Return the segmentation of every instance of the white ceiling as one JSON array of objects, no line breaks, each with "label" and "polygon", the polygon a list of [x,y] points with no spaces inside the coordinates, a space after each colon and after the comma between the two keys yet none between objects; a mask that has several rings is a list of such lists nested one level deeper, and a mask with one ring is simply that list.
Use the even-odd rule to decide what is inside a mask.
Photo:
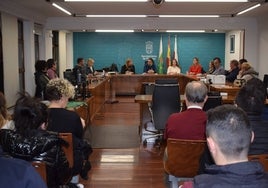
[{"label": "white ceiling", "polygon": [[[157,7],[150,1],[142,3],[112,3],[104,2],[100,3],[94,2],[64,2],[64,0],[41,0],[0,0],[0,10],[9,13],[13,14],[20,17],[24,19],[28,19],[37,20],[41,23],[45,23],[49,19],[58,19],[63,18],[65,19],[72,18],[78,15],[95,14],[100,14],[102,15],[107,14],[109,15],[114,14],[118,15],[123,14],[136,15],[134,14],[151,15],[194,14],[203,14],[207,15],[209,14],[218,15],[226,17],[231,17],[240,11],[245,9],[260,2],[264,5],[244,14],[238,16],[241,17],[254,17],[252,18],[267,17],[268,19],[268,3],[265,3],[265,0],[253,0],[249,2],[245,3],[170,3],[164,2],[161,6]],[[51,5],[52,2],[55,2],[65,8],[74,15],[70,16],[60,11]],[[89,19],[87,18],[79,18],[79,21],[84,21],[81,19]]]}]

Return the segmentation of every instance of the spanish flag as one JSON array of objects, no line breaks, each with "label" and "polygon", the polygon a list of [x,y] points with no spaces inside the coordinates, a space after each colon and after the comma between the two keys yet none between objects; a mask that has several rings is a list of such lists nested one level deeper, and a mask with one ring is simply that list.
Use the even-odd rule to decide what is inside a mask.
[{"label": "spanish flag", "polygon": [[171,54],[170,50],[171,52],[170,47],[170,36],[168,36],[168,45],[167,52],[166,63],[167,69],[169,65],[170,67],[171,63],[171,57],[169,56],[171,56],[170,52]]}]

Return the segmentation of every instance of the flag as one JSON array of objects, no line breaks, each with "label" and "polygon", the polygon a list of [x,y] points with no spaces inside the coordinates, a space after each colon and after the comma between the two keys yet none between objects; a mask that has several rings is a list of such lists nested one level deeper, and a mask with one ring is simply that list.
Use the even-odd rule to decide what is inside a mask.
[{"label": "flag", "polygon": [[177,35],[175,35],[175,39],[174,46],[173,58],[171,59],[176,59],[178,63],[179,60],[178,59],[177,46]]},{"label": "flag", "polygon": [[162,37],[161,35],[160,42],[159,50],[158,63],[158,72],[159,74],[163,74],[163,50],[162,41]]},{"label": "flag", "polygon": [[168,38],[168,45],[167,52],[166,63],[167,69],[170,64],[171,66],[171,61],[170,52],[171,54],[170,49],[170,35]]}]

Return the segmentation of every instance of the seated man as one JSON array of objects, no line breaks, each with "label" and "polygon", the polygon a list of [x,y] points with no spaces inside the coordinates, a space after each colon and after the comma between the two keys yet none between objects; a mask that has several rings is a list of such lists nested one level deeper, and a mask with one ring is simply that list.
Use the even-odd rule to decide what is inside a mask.
[{"label": "seated man", "polygon": [[164,134],[165,139],[171,138],[180,139],[186,139],[205,140],[205,127],[207,118],[205,113],[202,109],[207,99],[207,88],[203,82],[196,81],[192,81],[187,84],[185,90],[185,99],[187,110],[182,112],[171,114],[168,119],[166,124],[165,135]]},{"label": "seated man", "polygon": [[265,172],[261,164],[257,162],[248,162],[248,153],[250,145],[254,138],[254,134],[251,127],[246,113],[240,108],[233,105],[222,105],[208,111],[208,119],[206,127],[207,144],[211,154],[216,164],[209,166],[206,170],[206,174],[196,176],[192,182],[185,182],[181,187],[185,188],[192,187],[224,187],[228,188],[237,187],[249,187],[253,188],[268,187],[268,176]]}]

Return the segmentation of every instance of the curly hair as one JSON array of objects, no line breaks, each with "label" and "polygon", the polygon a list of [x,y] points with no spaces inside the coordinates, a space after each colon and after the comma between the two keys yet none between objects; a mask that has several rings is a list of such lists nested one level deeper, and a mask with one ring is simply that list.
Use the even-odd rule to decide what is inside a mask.
[{"label": "curly hair", "polygon": [[59,100],[64,96],[69,98],[73,98],[75,93],[74,87],[68,80],[60,78],[56,78],[51,80],[50,80],[47,85],[46,88],[47,99],[51,101],[54,100]]}]

